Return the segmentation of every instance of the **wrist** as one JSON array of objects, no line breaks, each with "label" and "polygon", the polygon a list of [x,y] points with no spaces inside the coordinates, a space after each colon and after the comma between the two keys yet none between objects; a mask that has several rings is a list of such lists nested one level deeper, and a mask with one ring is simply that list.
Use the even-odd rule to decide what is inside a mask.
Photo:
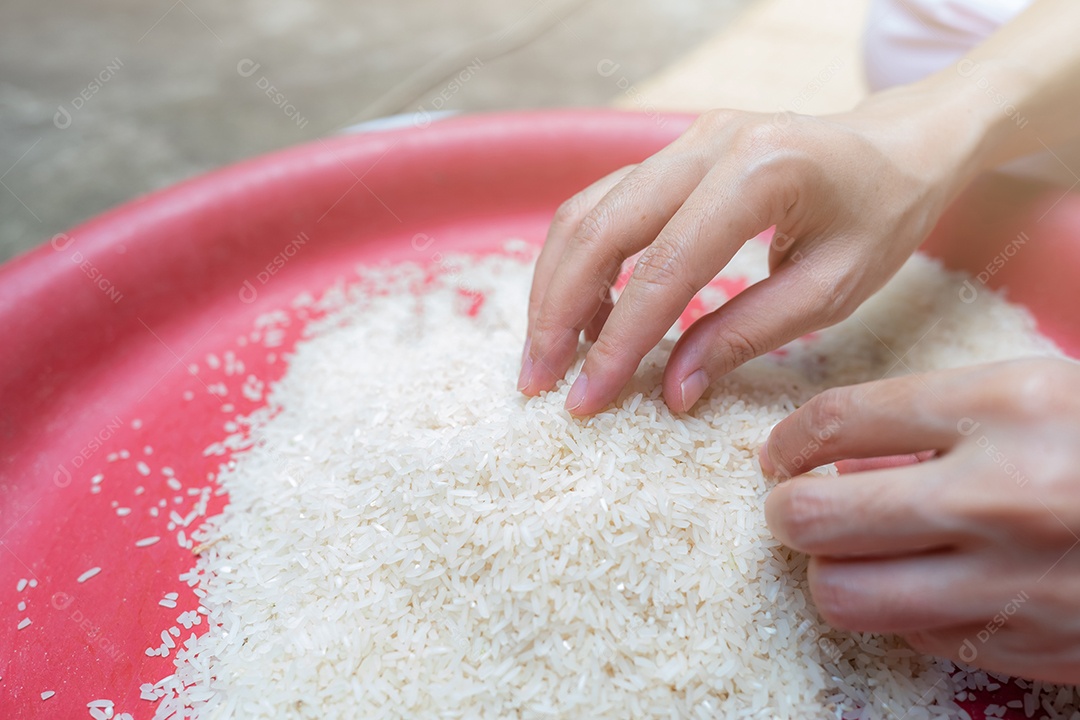
[{"label": "wrist", "polygon": [[939,196],[943,205],[948,203],[979,173],[995,165],[997,126],[998,120],[984,105],[972,100],[974,84],[957,75],[955,79],[940,73],[924,80],[878,93],[867,98],[852,112],[872,119],[872,124],[878,128],[879,143],[914,175],[925,180],[930,189]]},{"label": "wrist", "polygon": [[921,92],[941,102],[942,122],[965,123],[975,135],[972,139],[972,158],[976,172],[990,169],[1035,149],[1031,132],[1024,132],[1028,125],[1028,118],[1020,108],[1027,106],[1025,94],[1032,85],[1032,79],[1023,68],[995,59],[977,61],[969,58],[964,59],[917,84]]}]

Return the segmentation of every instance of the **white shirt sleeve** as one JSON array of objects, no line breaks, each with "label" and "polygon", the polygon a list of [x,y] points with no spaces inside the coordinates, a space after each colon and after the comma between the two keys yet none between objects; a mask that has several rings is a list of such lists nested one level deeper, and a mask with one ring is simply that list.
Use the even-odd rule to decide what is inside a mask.
[{"label": "white shirt sleeve", "polygon": [[[963,56],[1030,5],[1034,0],[871,0],[862,41],[864,70],[869,89],[873,92],[915,81],[958,63]],[[1072,187],[1080,184],[1080,141],[1075,141],[1045,152],[1021,158],[998,169],[1014,176],[1031,178]],[[973,82],[986,87],[988,94],[1004,103],[1002,109],[1022,127],[1026,120],[995,91],[989,79],[981,76],[976,68],[957,68]]]},{"label": "white shirt sleeve", "polygon": [[1032,0],[871,0],[863,39],[864,68],[871,92],[918,80],[957,62],[960,58],[1031,4]]}]

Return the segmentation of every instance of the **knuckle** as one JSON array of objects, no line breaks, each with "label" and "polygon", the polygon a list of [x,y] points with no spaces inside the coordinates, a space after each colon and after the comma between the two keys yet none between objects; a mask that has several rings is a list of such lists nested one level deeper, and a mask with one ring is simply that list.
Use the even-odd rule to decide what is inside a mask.
[{"label": "knuckle", "polygon": [[572,243],[588,254],[604,248],[605,231],[607,223],[602,210],[594,208],[583,216],[572,239]]},{"label": "knuckle", "polygon": [[771,459],[782,477],[791,477],[800,474],[804,461],[805,448],[793,446],[790,436],[790,432],[779,432],[775,431],[769,440],[768,452]]},{"label": "knuckle", "polygon": [[734,134],[731,144],[731,153],[737,160],[735,165],[738,169],[737,184],[754,214],[775,219],[787,217],[791,208],[796,205],[805,186],[816,187],[820,185],[813,161],[808,159],[807,152],[792,143],[787,131],[771,123],[757,123],[741,126]]},{"label": "knuckle", "polygon": [[830,267],[828,262],[821,263],[817,257],[803,257],[798,261],[810,263],[804,268],[811,285],[808,318],[816,327],[825,327],[839,322],[847,318],[858,308],[861,295],[857,274],[846,270]]},{"label": "knuckle", "polygon": [[801,445],[795,445],[789,440],[777,442],[771,442],[769,450],[771,458],[783,476],[794,477],[810,469],[810,456],[815,448],[814,440],[802,441]]},{"label": "knuckle", "polygon": [[651,287],[678,289],[684,293],[695,294],[691,283],[685,278],[683,257],[676,247],[670,243],[656,242],[649,246],[641,255],[634,269],[633,276],[637,278],[639,282]]},{"label": "knuckle", "polygon": [[609,213],[601,205],[590,211],[583,217],[570,241],[570,251],[577,255],[577,259],[593,270],[592,280],[597,287],[603,285],[606,289],[611,287],[611,276],[616,273],[624,258],[620,246],[608,237],[609,222],[608,217]]},{"label": "knuckle", "polygon": [[977,381],[966,386],[977,416],[995,417],[1027,423],[1043,423],[1049,416],[1075,412],[1080,406],[1080,395],[1073,390],[1080,382],[1080,374],[1072,364],[1051,358],[1033,359],[1007,362],[986,366],[985,371],[977,377]]},{"label": "knuckle", "polygon": [[621,344],[612,340],[608,334],[602,333],[593,344],[589,352],[590,357],[596,361],[602,366],[613,366],[618,364],[625,356],[627,352],[626,348]]},{"label": "knuckle", "polygon": [[1076,377],[1071,373],[1065,373],[1066,367],[1059,363],[1044,360],[1024,364],[1016,368],[1016,378],[1014,382],[1004,384],[1003,388],[1012,393],[1016,407],[1023,420],[1036,421],[1044,421],[1048,415],[1066,411],[1069,405],[1075,402],[1073,394],[1063,390],[1076,382]]},{"label": "knuckle", "polygon": [[794,142],[789,128],[782,127],[772,122],[752,122],[741,124],[732,131],[731,142],[732,153],[739,158],[740,173],[744,184],[760,183],[795,175],[804,175],[813,165],[807,159],[807,154],[798,143]]},{"label": "knuckle", "polygon": [[623,202],[650,195],[657,182],[663,181],[663,173],[657,169],[657,162],[655,158],[650,158],[638,165],[621,180],[619,184],[622,191],[619,195],[619,200]]},{"label": "knuckle", "polygon": [[802,409],[807,425],[813,436],[820,443],[825,444],[834,440],[851,408],[851,394],[842,388],[829,388],[812,398]]},{"label": "knuckle", "polygon": [[786,133],[781,133],[779,128],[776,124],[769,122],[755,122],[745,124],[739,127],[734,136],[734,143],[736,147],[756,154],[776,148],[781,147],[781,141],[786,139]]},{"label": "knuckle", "polygon": [[853,295],[844,288],[837,285],[825,289],[818,297],[815,307],[814,317],[816,324],[824,326],[832,325],[850,317],[857,308],[858,304]]},{"label": "knuckle", "polygon": [[691,123],[690,132],[709,134],[713,133],[720,129],[728,126],[736,118],[736,112],[725,109],[712,109],[701,114]]},{"label": "knuckle", "polygon": [[550,342],[554,342],[566,330],[560,318],[556,318],[553,313],[544,312],[536,314],[532,334],[532,347],[534,355],[539,355],[547,348]]},{"label": "knuckle", "polygon": [[1035,491],[1025,488],[1029,475],[1015,460],[1011,449],[1004,449],[989,438],[986,442],[968,449],[957,470],[958,476],[978,479],[980,491],[976,497],[970,491],[970,485],[942,482],[935,490],[936,503],[923,509],[923,513],[938,527],[958,536],[968,536],[992,544],[1006,542],[1015,547],[1046,549],[1071,545],[1076,539],[1062,510],[1056,510],[1051,514],[1044,503],[1048,500],[1054,504],[1054,497],[1041,482],[1042,478],[1037,478]]},{"label": "knuckle", "polygon": [[813,398],[796,412],[796,416],[784,422],[785,433],[775,435],[775,442],[770,442],[770,453],[775,463],[790,477],[811,469],[820,463],[814,461],[830,453],[832,448],[838,441],[849,401],[847,394],[838,389],[829,389]]},{"label": "knuckle", "polygon": [[560,204],[553,217],[552,224],[563,226],[576,226],[589,211],[583,194],[579,193]]},{"label": "knuckle", "polygon": [[763,344],[741,328],[734,326],[725,328],[715,351],[709,360],[711,367],[733,369],[755,358],[767,351]]}]

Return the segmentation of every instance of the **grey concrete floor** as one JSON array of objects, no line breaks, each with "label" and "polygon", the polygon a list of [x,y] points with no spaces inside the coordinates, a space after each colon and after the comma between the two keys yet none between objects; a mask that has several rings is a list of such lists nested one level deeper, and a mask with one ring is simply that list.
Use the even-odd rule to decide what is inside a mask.
[{"label": "grey concrete floor", "polygon": [[[394,113],[441,108],[466,111],[538,107],[605,105],[624,90],[615,85],[618,77],[635,82],[660,69],[730,21],[750,0],[421,0],[404,3],[303,0],[214,2],[210,0],[87,0],[54,4],[31,0],[5,0],[0,8],[0,261],[32,247],[88,217],[138,195],[237,160],[334,133],[354,123]],[[620,65],[617,74],[605,76],[596,69],[601,61]]]}]

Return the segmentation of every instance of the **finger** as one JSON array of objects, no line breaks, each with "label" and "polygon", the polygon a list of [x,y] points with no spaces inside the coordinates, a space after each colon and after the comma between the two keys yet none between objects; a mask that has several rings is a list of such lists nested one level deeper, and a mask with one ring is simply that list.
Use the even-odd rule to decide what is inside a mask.
[{"label": "finger", "polygon": [[827,623],[836,628],[854,632],[906,633],[967,625],[984,617],[995,601],[976,589],[986,580],[962,555],[953,553],[933,553],[896,558],[867,560],[847,560],[812,558],[809,567],[809,584],[818,612]]},{"label": "finger", "polygon": [[595,182],[562,204],[556,212],[549,227],[547,237],[535,265],[529,299],[527,328],[518,383],[518,389],[529,394],[535,394],[540,391],[531,392],[533,359],[531,353],[531,334],[551,277],[562,258],[569,240],[583,219],[603,197],[637,166],[631,165],[619,169]]},{"label": "finger", "polygon": [[786,210],[787,182],[772,172],[742,173],[730,166],[716,166],[693,191],[641,257],[602,331],[587,356],[582,371],[568,395],[567,408],[577,415],[590,415],[613,401],[636,370],[641,360],[662,338],[697,292],[715,276],[745,242],[774,223],[779,209]]},{"label": "finger", "polygon": [[1049,633],[1015,629],[1011,614],[1017,611],[1019,602],[1026,602],[1021,595],[1002,603],[994,616],[967,625],[903,633],[903,639],[916,651],[993,672],[1028,678],[1037,678],[1049,683],[1074,684],[1080,673],[1080,662],[1074,637],[1068,632]]},{"label": "finger", "polygon": [[586,329],[585,334],[586,340],[593,342],[598,338],[601,331],[608,319],[614,307],[614,302],[611,291],[605,291],[606,296],[603,300],[597,312],[590,321]]},{"label": "finger", "polygon": [[829,324],[831,310],[828,299],[819,291],[820,280],[790,266],[784,266],[767,278],[747,288],[716,310],[697,320],[679,339],[669,359],[664,375],[664,398],[673,412],[686,412],[692,407],[712,382],[744,363],[803,335]]},{"label": "finger", "polygon": [[567,244],[585,217],[607,193],[637,166],[630,165],[621,168],[603,177],[569,199],[558,208],[550,224],[545,242],[535,265],[529,300],[528,321],[528,329],[532,328],[551,277],[563,255]]},{"label": "finger", "polygon": [[912,375],[827,390],[811,399],[774,428],[760,454],[762,469],[769,475],[788,477],[837,460],[948,450],[963,437],[963,420],[981,400],[970,396],[975,374],[969,369],[956,369],[931,373]]},{"label": "finger", "polygon": [[651,243],[705,174],[704,163],[680,151],[665,150],[639,165],[606,194],[578,225],[549,279],[530,333],[530,352],[522,376],[524,393],[535,394],[551,388],[565,373],[575,358],[579,336],[602,305],[623,261]]},{"label": "finger", "polygon": [[765,514],[768,526],[778,540],[790,548],[813,555],[850,557],[895,555],[957,546],[964,540],[960,530],[941,513],[938,504],[926,501],[938,494],[936,489],[950,477],[953,465],[946,458],[913,466],[839,476],[801,476],[776,485],[766,499]]}]

